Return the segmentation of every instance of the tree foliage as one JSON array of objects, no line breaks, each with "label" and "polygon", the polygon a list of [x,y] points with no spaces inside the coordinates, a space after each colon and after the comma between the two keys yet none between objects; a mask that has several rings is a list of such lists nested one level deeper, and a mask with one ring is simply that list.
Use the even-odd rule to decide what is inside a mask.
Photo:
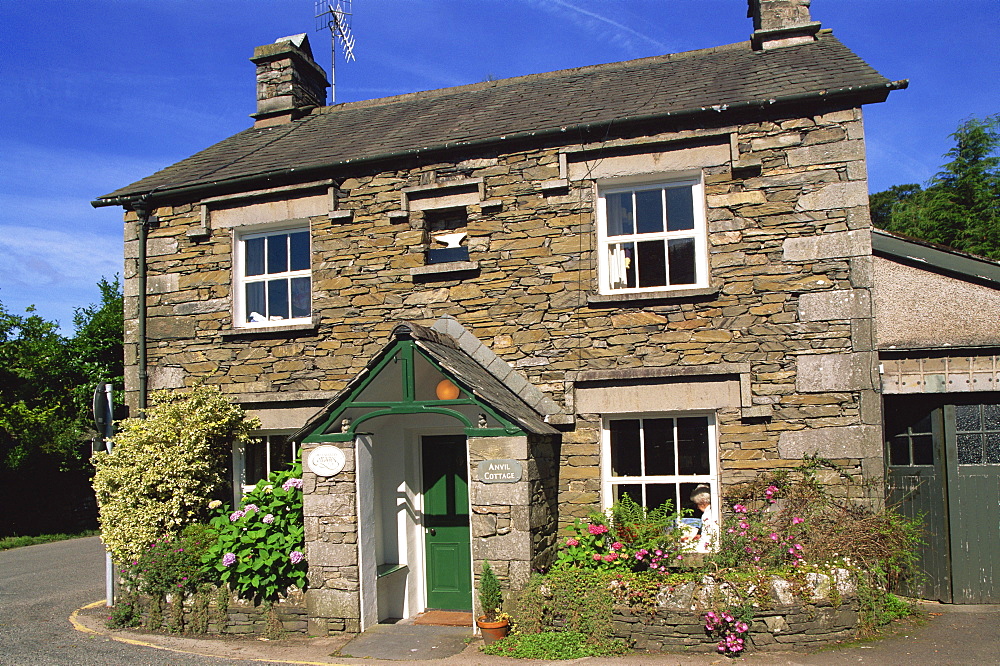
[{"label": "tree foliage", "polygon": [[86,457],[81,443],[90,427],[90,397],[96,383],[106,381],[121,383],[123,372],[123,303],[120,283],[116,277],[112,282],[102,279],[98,284],[102,294],[100,303],[76,309],[74,320],[75,334],[68,338],[60,334],[57,323],[46,321],[29,308],[24,315],[12,314],[0,302],[0,470],[27,470],[33,465],[52,463],[62,470],[83,468]]},{"label": "tree foliage", "polygon": [[163,391],[152,393],[145,419],[131,418],[120,422],[111,453],[96,453],[94,486],[100,511],[99,518],[104,542],[118,563],[134,562],[149,545],[164,537],[177,537],[185,525],[208,519],[208,501],[225,485],[226,465],[233,441],[245,441],[259,424],[257,418],[247,416],[240,407],[230,404],[216,387],[199,386],[186,393]]},{"label": "tree foliage", "polygon": [[914,184],[897,186],[871,195],[870,202],[873,224],[883,229],[995,259],[1000,259],[1000,113],[983,119],[972,118],[961,124],[951,136],[956,144],[945,156],[950,159],[924,189]]}]

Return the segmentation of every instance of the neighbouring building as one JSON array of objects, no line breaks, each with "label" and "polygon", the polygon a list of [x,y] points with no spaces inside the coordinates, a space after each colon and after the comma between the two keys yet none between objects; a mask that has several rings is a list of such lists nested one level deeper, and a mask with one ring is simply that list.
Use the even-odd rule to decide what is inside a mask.
[{"label": "neighbouring building", "polygon": [[[906,482],[927,471],[923,426],[979,409],[978,431],[959,418],[950,431],[977,435],[988,465],[996,452],[995,409],[958,376],[994,382],[998,268],[992,263],[871,231],[861,105],[879,102],[907,83],[885,79],[810,18],[808,0],[750,0],[754,31],[748,43],[324,107],[326,80],[303,34],[255,49],[258,106],[253,126],[181,162],[94,201],[126,208],[127,395],[132,406],[143,404],[147,390],[213,383],[262,420],[260,441],[233,453],[238,484],[251,484],[301,450],[305,464],[305,513],[310,583],[307,599],[312,633],[361,629],[387,617],[409,617],[428,608],[471,609],[473,575],[485,558],[514,587],[553,556],[559,527],[628,493],[651,507],[668,499],[683,508],[697,483],[721,488],[817,454],[871,479],[880,494],[886,472]],[[882,391],[892,429],[885,458]],[[957,470],[975,445],[958,445]],[[930,421],[907,419],[912,401]]]}]

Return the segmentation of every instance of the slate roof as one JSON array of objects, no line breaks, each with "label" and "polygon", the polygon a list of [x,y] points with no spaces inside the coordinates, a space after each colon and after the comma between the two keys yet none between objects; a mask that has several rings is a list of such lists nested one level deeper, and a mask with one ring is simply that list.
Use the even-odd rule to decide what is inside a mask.
[{"label": "slate roof", "polygon": [[155,190],[161,196],[175,189],[202,185],[221,188],[243,178],[312,177],[320,169],[470,145],[479,145],[587,129],[622,129],[626,124],[716,111],[726,123],[725,111],[826,97],[851,96],[860,103],[883,100],[891,89],[906,85],[887,80],[827,32],[822,30],[816,42],[755,52],[748,42],[696,51],[534,75],[326,107],[294,122],[273,127],[248,129],[137,182],[103,196],[94,205],[116,205],[133,196]]},{"label": "slate roof", "polygon": [[[461,346],[459,341],[445,332],[410,322],[394,327],[392,334],[394,340],[409,339],[435,360],[480,399],[528,432],[539,434],[554,434],[558,432],[554,427],[545,422],[545,417],[536,407],[530,406],[523,396],[532,392],[524,391],[522,386],[508,378],[504,379],[479,363]],[[369,362],[366,367],[298,430],[290,437],[294,441],[300,441],[318,427],[338,408],[354,389],[367,379],[372,371],[393,346],[392,341]],[[516,375],[524,383],[528,382]]]},{"label": "slate roof", "polygon": [[959,251],[949,247],[873,228],[872,241],[873,250],[875,254],[899,261],[917,267],[946,274],[954,277],[968,279],[995,287],[1000,287],[1000,262],[983,257]]}]

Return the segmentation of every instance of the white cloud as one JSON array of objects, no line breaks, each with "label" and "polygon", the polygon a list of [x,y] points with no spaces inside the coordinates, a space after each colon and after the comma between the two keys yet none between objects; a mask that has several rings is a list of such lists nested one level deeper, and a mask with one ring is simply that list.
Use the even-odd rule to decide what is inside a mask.
[{"label": "white cloud", "polygon": [[634,29],[614,19],[611,15],[591,10],[564,0],[533,0],[532,3],[544,10],[562,17],[568,17],[571,21],[589,32],[595,33],[631,54],[644,53],[649,49],[640,47],[640,43],[653,46],[660,53],[670,52],[668,45],[657,39]]}]

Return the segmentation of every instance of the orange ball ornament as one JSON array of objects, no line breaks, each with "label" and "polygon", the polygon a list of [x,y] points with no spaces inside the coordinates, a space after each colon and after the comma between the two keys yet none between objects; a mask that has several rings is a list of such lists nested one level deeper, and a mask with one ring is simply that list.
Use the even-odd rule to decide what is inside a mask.
[{"label": "orange ball ornament", "polygon": [[459,387],[449,380],[448,379],[444,379],[437,384],[435,393],[438,399],[443,400],[453,400],[459,397],[460,391]]}]

